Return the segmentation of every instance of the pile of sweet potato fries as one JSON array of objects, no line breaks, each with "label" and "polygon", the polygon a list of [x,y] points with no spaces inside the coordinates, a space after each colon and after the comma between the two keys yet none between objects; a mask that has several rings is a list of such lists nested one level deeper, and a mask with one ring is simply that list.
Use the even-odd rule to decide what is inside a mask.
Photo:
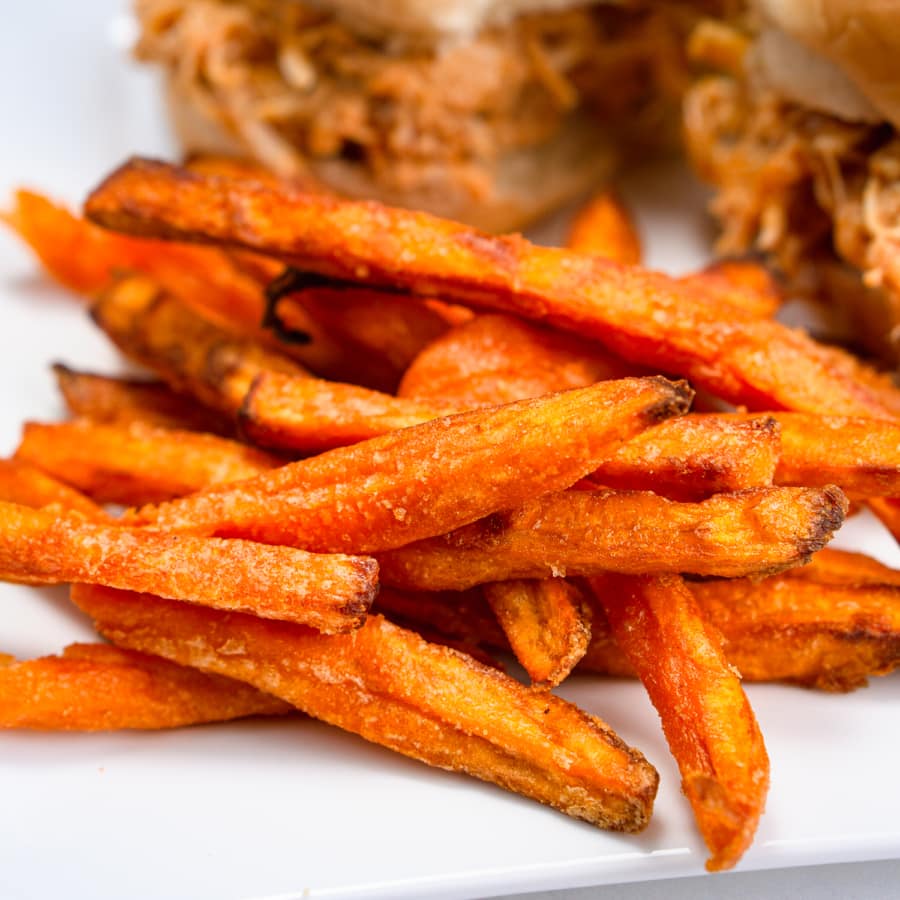
[{"label": "pile of sweet potato fries", "polygon": [[[52,729],[161,728],[297,709],[424,762],[482,778],[605,828],[639,832],[649,821],[659,778],[651,765],[603,722],[550,693],[575,669],[641,678],[658,713],[714,870],[733,867],[751,842],[769,790],[769,759],[740,678],[850,691],[900,663],[900,574],[862,555],[823,549],[851,508],[867,504],[900,535],[900,393],[889,379],[846,353],[778,323],[779,286],[757,263],[728,261],[677,280],[639,267],[641,245],[626,210],[611,196],[598,197],[575,219],[567,250],[539,247],[518,236],[492,237],[431,216],[302,192],[246,166],[210,158],[187,168],[136,159],[115,172],[89,196],[81,219],[36,194],[20,192],[7,219],[59,281],[92,299],[91,317],[126,357],[156,374],[150,381],[53,368],[72,420],[26,424],[15,458],[0,461],[0,578],[32,584],[72,583],[71,597],[112,644],[70,646],[62,656],[21,662],[0,657],[0,727]],[[518,659],[531,684],[507,676],[498,656]]]}]

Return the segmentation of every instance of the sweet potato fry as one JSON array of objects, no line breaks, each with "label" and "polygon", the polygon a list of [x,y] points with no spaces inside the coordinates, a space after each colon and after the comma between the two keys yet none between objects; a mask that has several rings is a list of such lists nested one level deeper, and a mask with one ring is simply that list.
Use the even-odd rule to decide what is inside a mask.
[{"label": "sweet potato fry", "polygon": [[566,491],[546,495],[514,509],[498,513],[447,534],[379,554],[382,582],[404,590],[463,590],[478,584],[511,579],[594,575],[606,571],[634,574],[692,573],[698,575],[732,577],[770,572],[800,564],[829,541],[846,514],[846,499],[838,489],[773,488],[717,495],[700,503],[677,503],[648,492]]},{"label": "sweet potato fry", "polygon": [[431,400],[456,409],[467,409],[515,401],[555,391],[587,386],[601,380],[644,374],[638,367],[617,358],[596,345],[572,335],[536,326],[511,315],[486,314],[477,316],[469,322],[454,328],[427,346],[409,366],[398,389],[398,396]]},{"label": "sweet potato fry", "polygon": [[[857,553],[844,561],[838,551],[821,551],[810,566],[792,570],[759,581],[746,579],[686,583],[706,618],[723,633],[725,655],[747,681],[783,681],[827,691],[849,691],[865,685],[868,677],[889,673],[900,666],[900,582],[895,571],[889,569],[886,581],[866,580],[878,574],[865,569],[880,565]],[[594,610],[592,641],[580,665],[580,669],[618,676],[633,674],[633,670],[615,640],[602,613]],[[494,639],[484,641],[489,646],[498,646]]]},{"label": "sweet potato fry", "polygon": [[181,666],[154,656],[101,644],[73,644],[60,655],[18,662],[0,663],[0,729],[29,729],[51,731],[105,731],[125,729],[165,729],[216,721],[225,721],[252,715],[281,715],[292,710],[288,704],[240,682]]},{"label": "sweet potato fry", "polygon": [[768,318],[776,314],[783,300],[783,296],[775,279],[762,264],[749,260],[719,260],[697,272],[679,278],[680,283],[695,292],[695,296],[702,298],[719,308],[720,313],[726,315],[732,310],[757,318]]},{"label": "sweet potato fry", "polygon": [[126,595],[80,586],[72,590],[75,602],[96,621],[99,631],[118,645],[163,655],[174,661],[238,679],[273,693],[313,716],[428,764],[466,773],[520,793],[601,827],[634,832],[646,826],[657,786],[656,772],[638,752],[626,746],[602,721],[545,692],[533,692],[507,676],[450,649],[426,643],[416,635],[373,615],[354,635],[325,637],[308,629],[237,614],[224,615],[211,610],[140,595]]},{"label": "sweet potato fry", "polygon": [[769,763],[762,735],[738,677],[723,655],[721,635],[704,620],[701,610],[679,576],[652,577],[605,576],[591,579],[591,586],[605,611],[615,638],[638,674],[660,716],[665,736],[682,776],[682,789],[692,806],[698,827],[712,855],[706,863],[707,870],[717,871],[733,867],[750,844],[764,808],[769,785]]},{"label": "sweet potato fry", "polygon": [[786,573],[795,578],[804,578],[820,584],[829,584],[851,586],[882,585],[891,585],[900,587],[900,570],[893,569],[862,553],[827,548],[816,553],[808,564]]},{"label": "sweet potato fry", "polygon": [[642,249],[640,236],[632,215],[623,202],[614,192],[608,190],[598,193],[582,206],[573,218],[566,240],[565,246],[576,252],[590,254],[620,263],[634,265],[640,264],[642,260]]},{"label": "sweet potato fry", "polygon": [[99,424],[85,419],[70,422],[52,424],[26,422],[16,457],[69,484],[97,502],[135,505],[160,502],[189,494],[214,484],[228,483],[254,477],[284,462],[260,450],[214,435],[148,426],[136,422],[129,425]]},{"label": "sweet potato fry", "polygon": [[870,498],[867,502],[872,511],[898,542],[900,542],[900,501],[896,498]]},{"label": "sweet potato fry", "polygon": [[214,489],[140,512],[131,521],[176,531],[246,537],[322,551],[375,552],[443,533],[503,508],[513,507],[538,494],[567,487],[595,468],[599,458],[644,428],[684,411],[691,398],[688,387],[658,378],[620,380],[499,407],[442,418],[290,464],[230,489]]},{"label": "sweet potato fry", "polygon": [[229,437],[234,431],[234,425],[227,418],[169,389],[164,382],[108,376],[76,370],[57,362],[52,368],[59,389],[69,411],[75,416],[101,423],[127,425],[138,422],[146,425],[184,430],[207,432]]},{"label": "sweet potato fry", "polygon": [[241,429],[248,439],[261,446],[313,453],[355,443],[395,430],[420,424],[449,412],[429,405],[352,385],[294,376],[269,371],[260,373],[251,383],[240,411]]},{"label": "sweet potato fry", "polygon": [[360,626],[374,597],[377,584],[377,566],[371,558],[312,554],[290,548],[259,545],[246,541],[171,535],[90,522],[75,514],[56,514],[0,502],[0,578],[38,584],[69,582],[95,583],[132,590],[140,590],[226,609],[248,610],[258,615],[305,623],[325,632],[347,631]]},{"label": "sweet potato fry", "polygon": [[[759,415],[733,419],[715,414],[691,414],[661,424],[630,440],[608,459],[602,461],[590,478],[597,483],[621,490],[649,490],[672,499],[686,501],[703,499],[717,493],[734,492],[771,485],[781,456],[780,427],[773,417]],[[822,486],[830,482],[814,482]]]},{"label": "sweet potato fry", "polygon": [[100,298],[91,309],[94,320],[126,356],[154,370],[178,393],[187,393],[205,405],[231,415],[237,414],[253,378],[262,371],[269,370],[304,376],[304,369],[284,356],[267,349],[258,343],[222,329],[210,320],[185,306],[148,279],[134,277],[120,281]]},{"label": "sweet potato fry", "polygon": [[500,624],[516,657],[536,686],[554,688],[565,679],[584,654],[590,641],[590,614],[580,590],[564,579],[545,579],[536,581],[515,580],[484,585],[485,596]]},{"label": "sweet potato fry", "polygon": [[57,480],[42,470],[19,459],[0,459],[0,502],[14,503],[37,509],[48,506],[56,506],[64,510],[77,512],[88,519],[102,521],[108,517],[105,512],[87,497],[67,484]]},{"label": "sweet potato fry", "polygon": [[[900,495],[900,424],[884,420],[780,412],[773,414],[781,430],[781,457],[774,475],[776,483],[784,485],[822,486],[828,484],[836,484],[849,493],[859,497]],[[748,418],[735,414],[729,418],[740,420]]]},{"label": "sweet potato fry", "polygon": [[519,236],[494,237],[421,213],[273,190],[252,182],[199,176],[166,164],[134,159],[108,177],[90,196],[85,206],[88,217],[100,225],[138,235],[237,246],[271,255],[297,267],[366,284],[402,288],[477,307],[512,312],[599,340],[623,358],[664,371],[680,373],[720,398],[755,409],[776,409],[889,418],[895,415],[886,399],[894,390],[844,352],[817,344],[804,333],[730,309],[726,317],[672,278],[569,251],[536,247]]}]

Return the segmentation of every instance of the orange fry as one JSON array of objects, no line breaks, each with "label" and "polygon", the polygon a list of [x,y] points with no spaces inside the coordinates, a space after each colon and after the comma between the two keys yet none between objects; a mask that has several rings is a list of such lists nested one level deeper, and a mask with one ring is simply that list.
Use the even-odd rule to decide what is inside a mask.
[{"label": "orange fry", "polygon": [[241,429],[248,439],[262,446],[313,453],[355,443],[395,430],[420,424],[440,416],[444,412],[428,405],[352,385],[294,376],[269,371],[260,373],[250,385],[240,411]]},{"label": "orange fry", "polygon": [[71,422],[51,424],[26,422],[16,457],[71,485],[97,502],[135,505],[160,502],[189,494],[213,484],[234,482],[256,476],[284,462],[260,450],[214,435],[148,426],[135,422],[129,425],[101,424],[84,419]]},{"label": "orange fry", "polygon": [[438,402],[442,405],[463,410],[515,401],[555,391],[587,386],[598,381],[643,374],[637,367],[613,356],[596,345],[572,335],[537,326],[510,315],[484,314],[452,329],[426,347],[408,367],[398,390],[398,396]]},{"label": "orange fry", "polygon": [[565,246],[576,252],[590,254],[623,264],[638,265],[642,260],[642,251],[640,235],[632,215],[619,197],[614,192],[606,190],[597,194],[581,207],[572,220],[566,240]]},{"label": "orange fry", "polygon": [[165,729],[216,721],[225,721],[252,715],[280,715],[292,710],[288,704],[234,680],[177,665],[161,658],[102,644],[75,644],[66,648],[61,655],[4,664],[0,658],[0,729],[30,729],[52,731],[105,731],[125,729]]},{"label": "orange fry", "polygon": [[203,404],[230,415],[236,416],[252,381],[261,371],[271,370],[303,376],[306,371],[296,363],[254,341],[222,329],[207,318],[184,305],[147,278],[134,277],[120,281],[102,295],[92,308],[92,316],[97,324],[126,356],[154,370],[178,393],[187,393]]},{"label": "orange fry", "polygon": [[291,548],[259,545],[246,541],[164,534],[89,522],[74,514],[58,514],[0,502],[0,578],[34,584],[69,582],[93,583],[131,590],[141,590],[230,610],[246,610],[261,616],[303,622],[325,632],[348,631],[362,624],[377,588],[377,566],[370,558],[312,554]]},{"label": "orange fry", "polygon": [[485,596],[500,624],[516,657],[535,685],[549,688],[557,686],[565,679],[584,654],[590,641],[590,614],[581,592],[572,584],[563,579],[546,579],[537,581],[507,581],[484,585]]},{"label": "orange fry", "polygon": [[138,422],[146,425],[192,431],[203,431],[226,436],[233,432],[233,424],[213,411],[173,392],[163,382],[107,376],[76,370],[58,363],[52,367],[60,391],[68,409],[73,415],[101,423],[127,425]]},{"label": "orange fry", "polygon": [[842,522],[848,504],[839,489],[770,488],[729,495],[722,493],[700,503],[677,503],[648,492],[570,491],[548,494],[512,510],[502,511],[445,535],[413,543],[379,555],[383,583],[407,590],[463,590],[478,584],[511,579],[594,575],[609,571],[638,575],[688,572],[698,575],[732,577],[770,572],[802,563],[827,543]]},{"label": "orange fry", "polygon": [[817,344],[801,332],[730,309],[726,317],[672,278],[569,251],[537,247],[518,236],[495,237],[426,214],[271,189],[254,182],[199,176],[163,163],[135,159],[112,174],[90,196],[85,206],[88,217],[100,225],[138,235],[238,246],[271,255],[300,268],[370,284],[402,288],[468,305],[516,313],[598,340],[625,359],[668,372],[676,371],[722,399],[754,409],[788,409],[829,414],[891,418],[896,408],[885,399],[897,392],[842,351]]},{"label": "orange fry", "polygon": [[872,511],[898,542],[900,542],[900,500],[893,498],[870,498],[867,502]]},{"label": "orange fry", "polygon": [[805,578],[820,584],[828,584],[852,586],[881,585],[900,586],[900,570],[893,569],[862,553],[826,548],[815,554],[807,565],[791,571],[792,577]]},{"label": "orange fry", "polygon": [[781,290],[771,273],[761,264],[750,260],[720,260],[699,271],[679,278],[680,283],[719,308],[720,314],[727,315],[732,310],[757,318],[768,318],[776,314],[783,301]]},{"label": "orange fry", "polygon": [[87,497],[67,484],[57,480],[46,472],[19,459],[0,459],[0,502],[14,503],[33,508],[40,508],[48,506],[58,506],[65,510],[79,513],[88,519],[101,521],[107,518],[107,514]]},{"label": "orange fry", "polygon": [[131,521],[177,531],[247,537],[320,551],[375,552],[440,534],[504,508],[516,506],[536,495],[570,486],[594,468],[603,455],[647,427],[684,411],[691,399],[688,387],[658,378],[620,380],[494,408],[442,418],[290,464],[229,489],[218,488],[140,512]]},{"label": "orange fry", "polygon": [[704,620],[701,610],[679,576],[651,578],[609,575],[591,579],[591,586],[604,609],[614,635],[645,686],[659,714],[669,747],[682,774],[682,788],[691,805],[700,831],[711,853],[706,869],[716,871],[733,867],[751,842],[764,807],[769,785],[769,762],[761,733],[740,681],[723,654],[720,634]]},{"label": "orange fry", "polygon": [[604,722],[545,692],[533,692],[507,676],[449,648],[427,643],[417,636],[374,615],[353,635],[325,637],[305,628],[138,595],[77,586],[72,599],[95,620],[99,631],[118,645],[163,655],[174,661],[238,679],[275,694],[313,716],[430,765],[462,772],[520,793],[599,826],[621,831],[639,831],[647,824],[657,786],[657,773],[638,752],[626,746]]}]

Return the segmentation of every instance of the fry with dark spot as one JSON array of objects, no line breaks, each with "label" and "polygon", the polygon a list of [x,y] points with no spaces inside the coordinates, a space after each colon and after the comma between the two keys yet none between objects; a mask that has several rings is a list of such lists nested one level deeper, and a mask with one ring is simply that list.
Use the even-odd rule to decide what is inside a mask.
[{"label": "fry with dark spot", "polygon": [[379,555],[383,582],[405,590],[463,590],[478,584],[511,579],[594,575],[609,571],[638,575],[689,572],[697,575],[731,577],[762,574],[801,564],[828,542],[844,518],[848,502],[838,488],[783,488],[759,489],[731,495],[721,494],[699,503],[677,503],[648,492],[570,491],[548,494],[509,511],[498,513],[445,535],[413,543]]},{"label": "fry with dark spot", "polygon": [[26,729],[48,731],[108,731],[126,729],[166,729],[257,715],[280,715],[292,711],[290,705],[238,681],[178,665],[158,657],[101,644],[72,644],[61,655],[23,661],[0,661],[0,729]]},{"label": "fry with dark spot", "polygon": [[291,548],[261,545],[246,541],[164,534],[90,522],[73,513],[58,514],[30,509],[16,504],[0,503],[0,579],[36,584],[73,582],[94,583],[130,590],[138,590],[230,610],[244,610],[260,616],[302,622],[327,633],[353,630],[361,625],[377,590],[377,564],[368,557],[313,554]]},{"label": "fry with dark spot", "polygon": [[635,832],[647,826],[659,777],[641,754],[624,744],[604,722],[547,693],[532,691],[500,672],[451,649],[433,644],[374,615],[352,635],[325,637],[305,628],[234,613],[228,614],[152,597],[78,586],[73,591],[73,601],[92,617],[101,633],[118,645],[162,655],[173,661],[237,679],[280,697],[308,714],[425,763],[487,780],[606,829]]}]

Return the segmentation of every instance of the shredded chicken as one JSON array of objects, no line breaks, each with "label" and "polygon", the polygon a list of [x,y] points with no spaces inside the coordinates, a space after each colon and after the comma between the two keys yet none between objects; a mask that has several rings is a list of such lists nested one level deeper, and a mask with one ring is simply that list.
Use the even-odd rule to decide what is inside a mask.
[{"label": "shredded chicken", "polygon": [[[900,138],[890,126],[845,122],[826,114],[805,110],[745,80],[717,76],[700,81],[685,97],[684,128],[688,151],[702,177],[718,187],[711,209],[723,228],[717,250],[728,255],[755,249],[771,255],[802,291],[822,290],[821,277],[832,270],[830,263],[839,260],[863,272],[866,286],[880,289],[890,340],[896,342],[900,328]],[[884,341],[883,335],[869,345]]]},{"label": "shredded chicken", "polygon": [[163,64],[181,89],[189,91],[196,106],[242,140],[252,153],[281,172],[298,172],[305,159],[340,158],[364,164],[375,179],[400,191],[417,186],[436,167],[453,167],[455,176],[477,195],[495,160],[509,152],[540,145],[553,136],[574,107],[588,108],[628,140],[660,136],[666,111],[674,126],[674,100],[686,89],[689,76],[682,49],[685,35],[697,15],[697,2],[658,4],[655,11],[640,10],[632,4],[585,7],[524,17],[505,27],[490,30],[472,40],[435,49],[374,42],[353,33],[335,19],[297,3],[280,0],[136,0],[142,35],[136,51],[140,58]]}]

